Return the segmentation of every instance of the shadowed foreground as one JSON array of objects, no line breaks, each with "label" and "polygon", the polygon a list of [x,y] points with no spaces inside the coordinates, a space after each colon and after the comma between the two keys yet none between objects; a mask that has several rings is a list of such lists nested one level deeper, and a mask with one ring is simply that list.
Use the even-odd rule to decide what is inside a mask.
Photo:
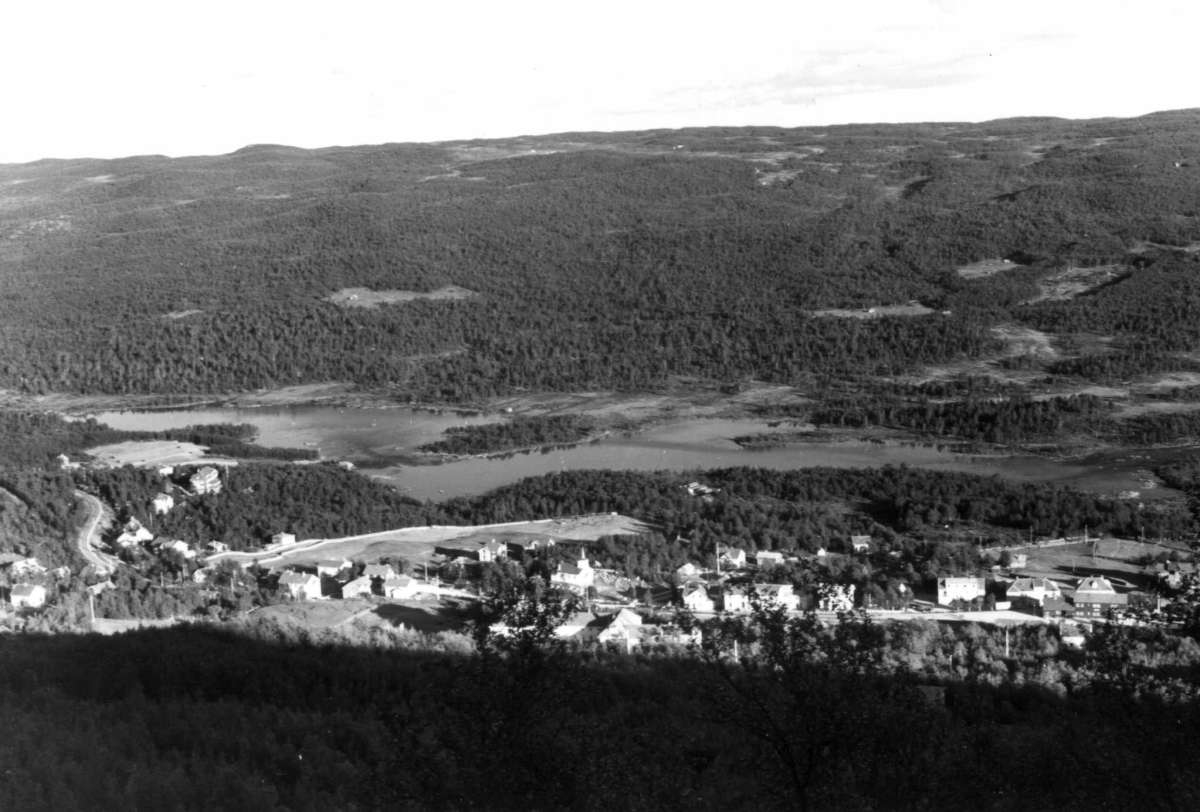
[{"label": "shadowed foreground", "polygon": [[903,678],[856,673],[852,667],[792,663],[782,672],[735,667],[693,656],[634,656],[515,647],[505,652],[397,651],[257,639],[212,628],[173,628],[116,636],[31,636],[0,639],[1,807],[9,809],[114,809],[605,808],[610,809],[747,808],[881,809],[1196,808],[1200,716],[1195,705],[1137,701],[1109,686],[1062,698],[1042,688],[953,683],[944,692],[921,690]]}]

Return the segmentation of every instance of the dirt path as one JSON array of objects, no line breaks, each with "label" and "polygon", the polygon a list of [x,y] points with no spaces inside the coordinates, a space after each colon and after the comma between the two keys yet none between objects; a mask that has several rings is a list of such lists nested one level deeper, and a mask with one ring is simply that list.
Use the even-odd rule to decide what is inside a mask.
[{"label": "dirt path", "polygon": [[102,531],[112,520],[111,513],[100,499],[77,489],[74,494],[88,505],[89,517],[79,532],[76,542],[78,550],[83,557],[94,569],[98,575],[106,575],[114,571],[119,561],[114,556],[99,552],[97,548],[101,541],[100,536]]}]

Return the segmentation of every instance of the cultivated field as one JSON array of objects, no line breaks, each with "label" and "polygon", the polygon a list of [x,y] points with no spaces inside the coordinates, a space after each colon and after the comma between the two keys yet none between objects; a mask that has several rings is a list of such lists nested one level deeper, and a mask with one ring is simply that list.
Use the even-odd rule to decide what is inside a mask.
[{"label": "cultivated field", "polygon": [[1075,580],[1091,575],[1102,575],[1111,579],[1117,587],[1141,585],[1144,578],[1141,565],[1138,560],[1147,555],[1154,556],[1174,550],[1187,551],[1186,545],[1168,542],[1161,543],[1106,538],[1092,541],[1049,546],[1032,546],[1012,551],[1016,553],[1025,553],[1028,557],[1027,566],[1019,571],[1022,576],[1043,577],[1073,585]]},{"label": "cultivated field", "polygon": [[154,467],[166,465],[205,463],[227,466],[238,465],[235,460],[207,456],[207,447],[191,443],[166,440],[156,441],[131,441],[95,447],[86,451],[101,465],[116,467],[127,465],[142,467]]}]

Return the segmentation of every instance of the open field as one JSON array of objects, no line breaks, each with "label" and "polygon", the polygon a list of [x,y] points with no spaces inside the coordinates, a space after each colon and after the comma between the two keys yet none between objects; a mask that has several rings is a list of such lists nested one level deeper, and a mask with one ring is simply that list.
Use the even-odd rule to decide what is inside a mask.
[{"label": "open field", "polygon": [[1116,587],[1141,585],[1144,579],[1139,558],[1148,555],[1154,556],[1174,550],[1187,551],[1186,544],[1169,542],[1159,543],[1109,538],[1050,546],[1032,546],[1013,550],[1014,553],[1025,553],[1028,557],[1027,566],[1019,571],[1022,576],[1043,577],[1073,585],[1076,580],[1091,575],[1102,575],[1113,580]]},{"label": "open field", "polygon": [[156,441],[131,441],[95,447],[86,451],[101,465],[116,467],[127,465],[142,467],[151,467],[167,465],[206,463],[225,466],[238,465],[237,461],[225,458],[208,457],[206,447],[191,443],[166,440]]},{"label": "open field", "polygon": [[264,607],[242,621],[251,624],[273,622],[285,626],[296,626],[311,630],[348,627],[355,629],[406,629],[426,633],[462,630],[468,618],[471,601],[458,598],[443,598],[439,600],[407,600],[399,601],[376,598],[370,600],[358,599],[344,600],[336,599],[285,603]]},{"label": "open field", "polygon": [[1001,324],[991,328],[992,334],[1007,344],[1007,354],[1011,356],[1033,356],[1045,360],[1052,360],[1059,357],[1058,351],[1054,348],[1051,337],[1044,332],[1033,328],[1015,324]]},{"label": "open field", "polygon": [[965,279],[976,279],[988,277],[1000,272],[1012,270],[1023,267],[1007,259],[995,258],[988,258],[956,268],[956,274]]},{"label": "open field", "polygon": [[308,539],[272,551],[227,553],[210,556],[210,565],[223,560],[254,562],[274,570],[294,566],[312,566],[319,560],[344,558],[355,560],[374,561],[386,556],[397,556],[416,564],[430,562],[439,546],[471,553],[492,539],[503,541],[552,538],[558,540],[591,541],[610,535],[635,535],[646,531],[646,526],[638,520],[616,514],[596,514],[575,517],[475,526],[431,526],[407,528],[336,539]]},{"label": "open field", "polygon": [[835,308],[813,311],[811,315],[816,316],[865,319],[889,316],[921,316],[930,314],[936,311],[916,302],[911,302],[906,304],[886,305],[880,305],[866,308],[854,309]]},{"label": "open field", "polygon": [[1042,301],[1063,301],[1071,299],[1124,276],[1130,271],[1126,265],[1112,264],[1090,267],[1068,267],[1057,271],[1038,282],[1041,291],[1039,295],[1027,301],[1026,305]]},{"label": "open field", "polygon": [[430,300],[439,301],[467,299],[476,296],[476,292],[454,285],[448,285],[430,292],[421,292],[401,290],[381,290],[377,291],[359,287],[342,289],[330,295],[326,300],[345,307],[374,308],[380,305],[402,303],[418,300]]},{"label": "open field", "polygon": [[300,625],[310,629],[331,628],[352,621],[355,617],[371,610],[375,604],[369,601],[359,599],[349,600],[334,599],[284,603],[265,607],[256,612],[253,616],[256,620],[275,620],[281,623],[291,625]]}]

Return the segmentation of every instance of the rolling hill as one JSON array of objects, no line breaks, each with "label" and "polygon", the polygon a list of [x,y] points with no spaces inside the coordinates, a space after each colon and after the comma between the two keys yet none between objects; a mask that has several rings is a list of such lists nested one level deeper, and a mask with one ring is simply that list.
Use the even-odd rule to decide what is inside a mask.
[{"label": "rolling hill", "polygon": [[[30,392],[137,393],[225,392],[342,379],[411,399],[464,403],[519,391],[648,390],[680,377],[728,383],[752,379],[791,384],[907,373],[973,360],[999,369],[1115,353],[1139,373],[1178,368],[1200,344],[1200,283],[1195,282],[1200,229],[1200,109],[1122,120],[1013,119],[976,124],[856,125],[820,128],[721,128],[605,134],[577,133],[499,140],[304,150],[263,144],[215,157],[50,161],[0,166],[0,387]],[[1054,354],[1019,359],[991,328],[1015,323],[1053,344]],[[364,289],[383,305],[360,307],[348,289]],[[1086,381],[1105,377],[1088,362],[1069,372]],[[1101,346],[1080,344],[1078,334],[1100,335]],[[418,296],[452,287],[460,296]]]}]

